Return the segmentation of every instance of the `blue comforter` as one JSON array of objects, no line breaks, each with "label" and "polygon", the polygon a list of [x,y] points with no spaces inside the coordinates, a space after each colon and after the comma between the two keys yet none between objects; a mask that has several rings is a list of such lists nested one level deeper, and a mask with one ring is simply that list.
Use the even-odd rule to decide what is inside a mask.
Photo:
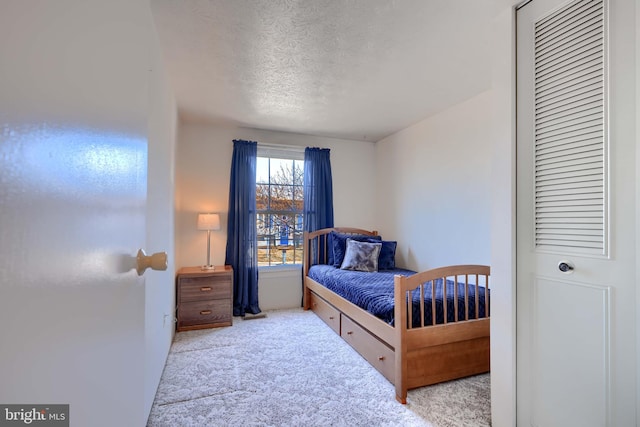
[{"label": "blue comforter", "polygon": [[[309,270],[309,277],[344,298],[362,308],[391,325],[394,325],[394,275],[410,276],[416,272],[403,269],[386,270],[375,272],[366,272],[343,270],[332,266],[322,265],[314,265]],[[436,294],[436,324],[444,324],[443,292],[442,279],[437,279],[435,284]],[[424,297],[425,325],[432,325],[432,283],[425,284]],[[454,299],[454,281],[447,280],[447,322],[455,322]],[[412,295],[413,303],[413,327],[420,326],[420,296],[418,288]],[[458,314],[459,320],[464,320],[465,285],[458,282]],[[469,312],[468,319],[475,319],[475,285],[468,285]],[[485,317],[485,287],[479,287],[478,291],[480,304],[479,311],[479,318]]]}]

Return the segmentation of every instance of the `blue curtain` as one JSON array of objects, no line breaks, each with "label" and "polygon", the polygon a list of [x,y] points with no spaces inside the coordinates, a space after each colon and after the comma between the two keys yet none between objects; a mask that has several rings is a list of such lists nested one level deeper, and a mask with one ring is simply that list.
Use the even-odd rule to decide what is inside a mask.
[{"label": "blue curtain", "polygon": [[[332,183],[332,179],[329,149],[311,148],[307,147],[305,150],[304,163],[304,226],[306,231],[314,231],[320,229],[334,226]],[[316,254],[317,257],[324,253],[324,248],[321,248],[320,254]]]},{"label": "blue curtain", "polygon": [[234,140],[234,145],[231,169],[226,253],[225,264],[232,266],[234,279],[233,316],[243,316],[247,313],[257,314],[261,312],[258,303],[258,279],[256,209],[256,184],[257,143],[252,141]]}]

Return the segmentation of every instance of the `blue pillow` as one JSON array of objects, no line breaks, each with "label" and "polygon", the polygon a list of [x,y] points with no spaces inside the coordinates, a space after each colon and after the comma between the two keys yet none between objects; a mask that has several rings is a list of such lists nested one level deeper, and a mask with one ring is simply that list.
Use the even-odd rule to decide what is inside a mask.
[{"label": "blue pillow", "polygon": [[[397,241],[381,241],[382,247],[379,255],[378,266],[378,270],[391,270],[395,269],[395,256],[397,245]],[[375,244],[381,240],[371,239],[368,241]]]},{"label": "blue pillow", "polygon": [[374,243],[358,241],[349,238],[346,241],[346,249],[344,259],[340,269],[370,272],[374,272],[378,271],[378,260],[382,244],[380,242]]},{"label": "blue pillow", "polygon": [[381,236],[359,235],[344,234],[332,231],[329,236],[329,241],[331,242],[331,246],[329,246],[329,259],[334,262],[328,264],[338,268],[341,266],[344,259],[346,248],[346,240],[351,239],[357,241],[366,242],[369,240],[380,241],[382,240]]},{"label": "blue pillow", "polygon": [[327,246],[327,254],[328,252],[327,259],[328,257],[326,264],[332,266],[334,265],[333,244],[333,236],[335,232],[333,231],[328,234],[326,242]]}]

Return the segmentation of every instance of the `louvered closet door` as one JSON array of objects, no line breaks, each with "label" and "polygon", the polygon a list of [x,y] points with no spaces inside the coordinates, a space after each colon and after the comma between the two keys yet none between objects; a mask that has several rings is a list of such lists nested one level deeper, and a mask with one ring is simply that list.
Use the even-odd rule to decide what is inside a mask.
[{"label": "louvered closet door", "polygon": [[[633,105],[626,102],[624,82],[634,71],[633,51],[625,53],[625,44],[610,46],[610,40],[619,40],[624,31],[633,31],[633,20],[626,19],[630,2],[597,0],[535,0],[517,11],[517,363],[517,408],[518,426],[580,426],[635,425],[635,382],[635,357],[634,298],[635,210],[633,125],[619,119]],[[616,26],[608,25],[614,15]]]},{"label": "louvered closet door", "polygon": [[533,88],[534,92],[535,246],[541,249],[600,255],[606,255],[606,147],[604,17],[603,1],[582,1],[571,3],[537,21],[534,26]]}]

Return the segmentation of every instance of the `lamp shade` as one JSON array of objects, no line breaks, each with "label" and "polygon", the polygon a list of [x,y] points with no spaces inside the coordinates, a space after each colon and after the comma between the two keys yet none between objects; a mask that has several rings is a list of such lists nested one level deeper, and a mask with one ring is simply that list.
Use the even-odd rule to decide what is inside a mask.
[{"label": "lamp shade", "polygon": [[220,230],[220,218],[219,214],[215,213],[199,213],[198,215],[197,226],[198,230]]}]

